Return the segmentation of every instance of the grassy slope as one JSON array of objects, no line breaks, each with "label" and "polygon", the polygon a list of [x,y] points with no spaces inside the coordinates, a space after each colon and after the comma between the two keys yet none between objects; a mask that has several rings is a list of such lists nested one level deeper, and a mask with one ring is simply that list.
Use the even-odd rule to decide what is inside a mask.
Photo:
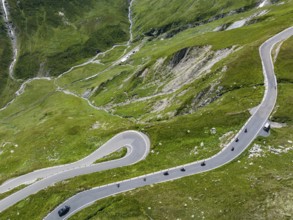
[{"label": "grassy slope", "polygon": [[106,156],[94,162],[96,163],[100,163],[113,160],[119,159],[124,157],[125,155],[126,157],[127,151],[127,147],[126,149],[125,147],[121,149]]},{"label": "grassy slope", "polygon": [[3,91],[3,89],[8,79],[8,71],[9,65],[11,61],[12,54],[10,48],[10,43],[9,39],[7,35],[6,28],[3,20],[1,16],[0,23],[0,61],[1,59],[0,66],[0,95]]},{"label": "grassy slope", "polygon": [[[171,54],[184,47],[189,46],[209,44],[213,45],[215,49],[233,45],[251,43],[248,47],[225,61],[229,68],[221,82],[228,89],[235,81],[239,86],[245,84],[244,88],[235,87],[216,102],[205,108],[191,115],[176,117],[171,120],[134,126],[125,126],[119,121],[112,126],[120,125],[122,129],[130,128],[139,129],[149,134],[152,140],[152,149],[156,152],[141,163],[130,167],[79,177],[38,193],[1,214],[1,218],[17,218],[18,211],[23,218],[36,219],[43,217],[49,210],[69,196],[80,190],[112,181],[119,180],[168,167],[203,158],[214,153],[218,150],[218,138],[226,132],[239,128],[248,117],[247,107],[260,101],[262,92],[261,86],[256,93],[249,87],[259,84],[262,80],[260,63],[257,52],[259,44],[267,38],[287,26],[292,22],[290,7],[286,5],[272,11],[271,16],[277,17],[254,25],[229,32],[213,33],[207,33],[201,37],[193,34],[198,29],[192,29],[185,32],[168,42],[162,42],[156,51],[150,52],[156,42],[151,42],[138,54],[133,58],[138,60],[144,56],[152,56],[154,60],[159,57]],[[135,192],[138,197],[131,197],[131,192],[125,197],[118,196],[116,200],[111,198],[97,203],[101,204],[101,210],[106,207],[105,212],[99,211],[100,207],[96,207],[88,213],[81,212],[81,219],[85,216],[96,215],[100,218],[117,218],[121,216],[132,218],[145,218],[145,214],[162,217],[161,214],[170,213],[168,217],[173,218],[177,209],[182,218],[191,216],[194,206],[199,204],[198,200],[193,205],[188,204],[187,208],[182,207],[182,200],[186,194],[194,193],[194,197],[203,202],[201,208],[209,208],[211,203],[209,196],[202,189],[200,184],[193,184],[196,177],[199,183],[205,181],[209,182],[207,193],[212,192],[213,198],[220,196],[219,192],[229,195],[229,173],[243,173],[244,177],[254,170],[242,170],[242,163],[234,167],[233,163],[221,169],[229,168],[226,174],[222,174],[221,170],[200,176],[190,177],[190,183],[185,179],[155,187],[159,190],[140,189]],[[53,142],[57,134],[56,141],[51,144],[58,146],[62,141],[62,146],[55,150],[57,154],[64,155],[62,162],[68,161],[68,144],[76,148],[81,143],[91,139],[90,146],[94,145],[96,141],[103,141],[110,135],[112,131],[104,135],[104,139],[93,138],[93,132],[85,135],[80,133],[82,140],[76,144],[72,143],[70,133],[87,130],[100,116],[90,121],[80,108],[75,110],[72,106],[81,105],[77,98],[72,98],[67,102],[63,95],[55,94],[54,102],[48,97],[42,106],[33,106],[34,119],[30,122],[32,115],[27,111],[23,118],[21,114],[17,114],[23,107],[18,110],[10,115],[8,110],[4,115],[8,121],[2,128],[3,137],[9,135],[14,141],[19,137],[24,136],[21,142],[29,147],[35,139],[31,137],[28,139],[23,127],[27,122],[31,129],[49,115],[49,120],[39,127],[35,133],[37,137],[46,132],[49,128],[53,127],[52,131],[49,135]],[[241,208],[252,207],[255,203],[244,203],[252,196],[256,197],[270,188],[268,184],[261,188],[257,188],[254,194],[247,190],[251,182],[244,182],[242,194],[232,193],[234,199],[230,204],[231,208],[226,208],[227,216],[232,218],[235,210],[241,210],[236,207],[238,194],[244,198],[241,204],[246,204]],[[155,209],[153,198],[171,194],[161,189],[170,186],[178,197],[174,195],[174,203],[167,203],[165,210]],[[75,116],[80,125],[81,121],[77,118],[83,118],[87,122],[79,129],[74,129],[73,123],[66,120]],[[285,160],[281,164],[277,164],[273,167],[276,171],[270,177],[281,171],[286,165]],[[199,146],[202,141],[206,145],[199,149],[199,154],[195,156],[191,153],[195,145]],[[266,168],[277,157],[270,157],[259,164]],[[27,94],[28,99],[21,101],[25,97],[21,97],[16,104],[22,106],[21,102],[27,105],[32,94]],[[208,180],[218,176],[224,181],[219,185]],[[214,136],[208,135],[210,128],[215,126],[219,132]],[[84,151],[89,145],[81,145],[86,146],[77,150],[76,158],[81,156],[80,152],[88,154]],[[230,181],[242,183],[244,179],[232,175]],[[185,193],[180,184],[189,184],[194,191],[188,189]],[[48,92],[44,92],[45,97],[50,92],[53,85],[47,82],[45,87],[49,87]],[[8,130],[9,122],[14,115],[18,117]],[[261,173],[259,177],[267,178],[271,173]],[[227,198],[223,198],[216,204],[225,204]],[[53,116],[47,113],[53,104]],[[216,210],[208,214],[214,219]],[[34,85],[26,91],[33,93]],[[81,108],[92,112],[86,105]],[[251,33],[250,37],[244,36],[247,31]],[[240,67],[240,59],[246,64]],[[58,129],[61,123],[63,127],[55,131],[54,126]],[[222,191],[213,191],[219,186]],[[59,107],[66,102],[65,109]],[[152,206],[153,212],[145,207]],[[145,200],[137,194],[145,195]],[[137,198],[141,199],[142,203],[136,202]],[[37,150],[33,148],[28,148],[33,152]],[[251,66],[248,73],[246,67]],[[47,137],[41,137],[44,142]],[[203,192],[198,198],[198,192]],[[59,121],[58,127],[54,122]],[[6,169],[8,174],[12,170]],[[264,201],[260,197],[260,204]],[[107,117],[105,120],[114,120]],[[212,74],[217,74],[215,69]],[[190,135],[185,131],[190,130]],[[13,135],[18,131],[18,136]],[[14,149],[16,155],[18,149]],[[18,169],[16,166],[10,169]],[[272,186],[275,186],[272,178]],[[162,207],[160,202],[157,206]],[[266,29],[271,26],[275,28]],[[96,112],[90,114],[101,114]],[[234,97],[239,97],[236,101]],[[28,171],[28,167],[23,167]]]},{"label": "grassy slope", "polygon": [[136,21],[134,25],[134,29],[137,35],[150,31],[152,29],[157,29],[162,28],[167,30],[187,24],[191,23],[198,22],[209,19],[211,17],[229,12],[233,10],[238,9],[245,7],[251,7],[255,6],[257,1],[253,0],[243,0],[239,1],[227,0],[223,1],[189,0],[181,2],[174,0],[163,0],[159,1],[153,0],[148,1],[134,1],[134,17]]},{"label": "grassy slope", "polygon": [[[128,219],[147,219],[151,218],[166,219],[240,219],[292,219],[293,177],[289,167],[292,162],[293,150],[286,154],[276,155],[267,152],[266,157],[248,159],[248,151],[239,157],[238,162],[234,162],[219,169],[205,174],[189,177],[169,183],[160,184],[153,187],[147,187],[100,201],[73,217],[72,219],[117,219],[121,217]],[[259,138],[255,143],[266,145],[291,147],[287,141],[293,139],[292,133],[293,117],[292,111],[293,107],[292,99],[293,89],[292,83],[279,83],[278,107],[272,118],[280,122],[286,122],[288,126],[281,129],[274,129],[270,138]],[[292,71],[293,58],[292,54],[293,37],[285,42],[280,52],[276,66],[276,70],[279,82],[287,78],[293,79],[291,75],[287,75]]]},{"label": "grassy slope", "polygon": [[[17,98],[15,102],[4,111],[0,112],[1,123],[0,128],[0,144],[2,153],[0,163],[1,169],[0,178],[0,182],[12,176],[16,176],[42,167],[71,162],[84,157],[94,150],[111,137],[118,132],[128,128],[131,124],[126,120],[111,116],[105,112],[97,111],[90,107],[85,101],[53,90],[54,86],[52,81],[39,80],[28,84],[25,93]],[[101,124],[100,128],[94,130],[90,128],[97,122]],[[6,147],[1,147],[7,142]]]},{"label": "grassy slope", "polygon": [[0,102],[0,106],[1,106],[7,103],[10,99],[18,84],[14,82],[9,78],[8,74],[8,69],[12,59],[11,43],[7,35],[7,30],[4,23],[4,22],[1,16],[0,21],[0,98],[1,96]]},{"label": "grassy slope", "polygon": [[[223,21],[217,21],[208,25],[191,29],[176,35],[174,38],[162,41],[153,41],[146,43],[144,47],[135,55],[129,63],[139,65],[144,65],[144,68],[152,68],[156,60],[162,57],[171,57],[177,51],[183,48],[195,46],[212,45],[214,50],[226,48],[235,45],[244,46],[244,48],[237,52],[215,67],[210,75],[202,81],[200,80],[183,89],[191,89],[181,101],[181,106],[188,104],[188,100],[203,89],[197,86],[200,83],[206,86],[211,82],[210,78],[215,79],[221,78],[219,86],[223,86],[223,93],[243,87],[248,87],[257,86],[262,84],[261,65],[258,55],[258,47],[265,39],[283,29],[292,21],[292,19],[286,20],[289,16],[279,16],[283,13],[287,15],[289,10],[284,7],[279,7],[279,12],[273,10],[267,15],[268,19],[262,22],[238,29],[230,31],[220,32],[210,32],[214,27],[223,23],[227,22],[227,18]],[[116,87],[123,80],[130,76],[121,74],[106,84],[106,90],[102,90],[90,98],[98,105],[104,105],[111,101],[115,103],[125,101],[130,97],[144,97],[153,94],[157,87],[147,88],[143,88],[147,80],[143,80],[135,75],[120,87]],[[150,111],[154,102],[159,99],[152,99],[146,106],[146,102],[132,104],[115,109],[116,113],[125,116],[131,116],[136,118]],[[228,66],[227,72],[219,75],[219,70],[224,65]],[[147,76],[152,80],[157,76],[150,70]],[[277,16],[278,20],[274,21],[273,17]],[[233,19],[240,19],[241,15]],[[249,36],[245,35],[249,31]],[[132,111],[135,107],[136,111]],[[147,62],[144,61],[147,57]],[[176,93],[179,94],[182,90]],[[112,99],[113,93],[115,95]]]},{"label": "grassy slope", "polygon": [[[266,157],[249,159],[247,151],[238,158],[238,162],[234,162],[214,171],[205,174],[189,177],[169,183],[160,184],[153,187],[147,187],[100,201],[93,206],[81,212],[71,219],[116,219],[122,216],[126,219],[147,219],[151,218],[166,219],[204,219],[245,219],[292,219],[293,177],[289,168],[292,163],[293,152],[291,149],[287,154],[275,155],[271,153],[266,153]],[[293,93],[292,78],[293,53],[292,52],[293,39],[292,37],[284,43],[280,52],[276,64],[276,72],[279,83],[279,92],[277,104],[277,110],[273,115],[273,119],[278,122],[287,123],[286,128],[276,129],[272,129],[272,135],[268,138],[259,138],[254,142],[266,146],[270,145],[275,147],[280,146],[291,147],[288,141],[293,139],[292,131],[293,127],[293,103],[291,102]]]},{"label": "grassy slope", "polygon": [[40,69],[42,74],[58,75],[77,62],[79,62],[83,59],[94,56],[97,50],[104,50],[116,43],[128,40],[128,30],[129,24],[127,16],[128,4],[126,0],[111,1],[105,0],[99,1],[89,0],[83,1],[73,0],[69,2],[64,0],[51,2],[47,1],[28,0],[22,1],[10,0],[9,3],[12,17],[14,23],[17,27],[17,32],[19,36],[20,54],[18,63],[16,66],[16,75],[21,78],[26,78],[37,75]]},{"label": "grassy slope", "polygon": [[[293,110],[291,107],[293,104],[292,92],[293,86],[292,87],[293,79],[292,71],[293,67],[292,55],[293,53],[293,37],[292,37],[284,43],[279,54],[276,64],[276,73],[278,78],[279,88],[279,93],[283,95],[279,98],[283,101],[277,107],[277,112],[273,116],[273,120],[283,123],[288,123],[288,128],[285,128],[284,130],[293,130],[293,120],[292,116],[293,114]],[[287,133],[282,136],[285,137],[291,133]],[[290,138],[293,139],[292,133]],[[279,129],[282,131],[283,129]]]}]

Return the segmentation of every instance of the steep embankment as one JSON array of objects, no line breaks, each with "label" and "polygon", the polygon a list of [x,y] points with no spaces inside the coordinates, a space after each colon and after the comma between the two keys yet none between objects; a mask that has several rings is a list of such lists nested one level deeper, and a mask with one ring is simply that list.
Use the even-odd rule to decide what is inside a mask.
[{"label": "steep embankment", "polygon": [[16,43],[16,39],[14,30],[10,22],[8,9],[7,8],[7,1],[1,0],[0,5],[0,10],[1,14],[0,19],[0,98],[0,108],[9,101],[11,100],[15,90],[16,90],[19,83],[14,80],[13,72],[17,55]]},{"label": "steep embankment", "polygon": [[149,36],[156,36],[164,34],[165,36],[170,37],[188,28],[211,22],[234,14],[247,11],[257,6],[259,2],[258,0],[223,1],[216,1],[196,0],[198,1],[189,0],[182,2],[174,0],[171,1],[167,0],[158,1],[154,0],[148,1],[146,0],[136,1],[133,3],[134,8],[134,15],[135,23],[134,25],[135,37],[141,36],[141,34]]},{"label": "steep embankment", "polygon": [[8,0],[10,13],[19,37],[19,57],[15,71],[15,76],[21,78],[26,78],[38,75],[38,76],[59,75],[75,63],[80,61],[86,58],[94,56],[97,52],[102,51],[110,47],[116,43],[128,40],[128,18],[126,13],[128,6],[127,1],[123,0],[115,1],[95,1],[91,0],[81,1],[58,1],[53,4],[49,1],[26,0],[24,1]]},{"label": "steep embankment", "polygon": [[0,0],[2,1],[3,17],[6,27],[8,35],[11,41],[13,57],[12,56],[12,61],[9,67],[9,77],[13,80],[15,80],[14,73],[14,69],[17,59],[18,54],[17,41],[17,37],[15,31],[15,29],[12,24],[10,20],[10,16],[7,3],[5,0]]},{"label": "steep embankment", "polygon": [[0,66],[0,93],[1,93],[7,81],[8,75],[8,71],[11,60],[11,56],[12,54],[10,41],[6,30],[6,25],[2,16],[0,19],[0,55],[1,59]]},{"label": "steep embankment", "polygon": [[[0,181],[40,168],[71,162],[89,154],[114,134],[127,129],[140,130],[149,135],[152,144],[151,152],[145,161],[130,167],[78,177],[42,191],[1,214],[1,218],[18,219],[18,214],[25,219],[41,219],[52,209],[66,198],[82,190],[205,158],[218,152],[249,117],[249,109],[258,105],[263,95],[263,81],[258,48],[269,37],[292,25],[292,1],[287,1],[259,8],[257,1],[213,1],[216,9],[220,4],[224,13],[229,11],[232,4],[237,11],[217,19],[211,14],[198,25],[197,21],[198,13],[191,13],[199,1],[192,1],[189,11],[183,16],[187,6],[181,3],[184,10],[179,7],[177,1],[141,1],[133,1],[135,37],[148,30],[148,19],[158,30],[165,19],[175,27],[178,23],[179,32],[171,26],[170,35],[163,32],[125,46],[118,46],[98,56],[90,55],[92,59],[88,64],[88,55],[80,54],[80,62],[69,66],[63,59],[62,54],[68,56],[66,48],[79,35],[83,41],[92,30],[85,33],[82,28],[75,30],[71,24],[92,16],[91,6],[86,10],[75,20],[68,19],[69,25],[54,26],[52,22],[59,18],[69,18],[75,2],[64,4],[64,10],[57,9],[63,1],[54,1],[51,11],[43,10],[45,3],[38,3],[39,10],[24,13],[28,18],[30,13],[39,15],[23,21],[30,29],[39,30],[20,38],[20,42],[26,42],[23,52],[40,59],[47,56],[50,47],[50,55],[59,55],[52,62],[68,72],[55,80],[36,80],[26,84],[25,91],[6,109],[0,112],[0,165],[1,169]],[[290,192],[284,185],[292,179],[287,171],[292,159],[292,154],[274,155],[270,149],[289,145],[283,137],[291,132],[289,128],[285,133],[273,130],[270,144],[274,147],[265,146],[264,151],[268,156],[263,158],[248,158],[245,153],[238,163],[233,163],[216,172],[167,184],[161,187],[142,189],[131,194],[102,201],[89,212],[80,213],[86,218],[90,215],[112,219],[124,217],[139,219],[148,216],[161,219],[188,218],[201,212],[212,219],[225,215],[232,219],[239,217],[238,213],[248,218],[253,216],[259,220],[255,207],[270,207],[270,210],[280,210],[285,203],[285,199],[278,201]],[[147,5],[149,10],[143,16],[139,17],[139,3]],[[128,34],[127,4],[123,16]],[[287,87],[283,87],[284,96],[282,106],[286,106]],[[245,11],[238,10],[244,7],[243,3],[255,6]],[[53,27],[53,32],[48,28],[49,37],[40,33],[46,33],[46,27]],[[267,140],[260,139],[257,144],[267,145]],[[275,186],[279,192],[275,198],[272,193]],[[263,214],[269,209],[257,209],[258,213]],[[33,64],[30,68],[39,70],[41,66]],[[34,2],[30,5],[26,3],[27,8],[37,7]],[[86,27],[97,27],[85,21]],[[56,9],[58,15],[49,19],[50,15],[55,13]],[[289,118],[284,110],[282,118]],[[184,18],[181,24],[175,18]],[[237,25],[235,23],[243,20],[248,21]],[[110,114],[96,109],[106,109]],[[214,7],[207,7],[207,11],[212,11]],[[198,15],[204,17],[205,10]],[[85,8],[88,1],[82,1]],[[127,44],[128,36],[122,44]],[[83,100],[82,95],[91,101]],[[143,20],[148,14],[153,15]],[[168,12],[162,17],[164,10]],[[145,21],[139,25],[140,19]],[[75,65],[83,62],[82,66]]]}]

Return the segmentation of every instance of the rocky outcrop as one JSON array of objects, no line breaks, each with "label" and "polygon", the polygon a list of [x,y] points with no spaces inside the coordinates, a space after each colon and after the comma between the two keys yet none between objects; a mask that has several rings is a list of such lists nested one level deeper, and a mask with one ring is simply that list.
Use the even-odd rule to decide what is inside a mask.
[{"label": "rocky outcrop", "polygon": [[182,104],[182,105],[177,111],[175,115],[179,115],[190,114],[196,111],[201,108],[206,106],[212,103],[222,96],[222,88],[220,87],[216,88],[218,84],[219,83],[215,83],[209,86],[208,86],[199,92],[193,99],[189,100],[185,103]]},{"label": "rocky outcrop", "polygon": [[175,23],[168,24],[161,27],[156,28],[152,28],[148,31],[144,33],[145,36],[154,37],[162,36],[164,38],[170,38],[183,31],[187,29],[203,25],[232,15],[242,13],[256,7],[259,3],[251,3],[251,4],[231,11],[223,13],[219,13],[214,16],[212,16],[208,19],[206,19],[199,17],[194,20],[196,21],[187,24]]},{"label": "rocky outcrop", "polygon": [[173,68],[178,64],[179,64],[181,60],[185,57],[189,50],[188,48],[183,48],[185,49],[182,49],[176,53],[174,55],[170,62],[170,64],[171,68]]},{"label": "rocky outcrop", "polygon": [[194,80],[211,71],[211,68],[217,63],[231,54],[234,50],[234,48],[228,48],[216,51],[211,50],[211,46],[205,46],[203,47],[196,47],[188,49],[183,49],[179,51],[175,54],[171,60],[170,64],[166,71],[165,70],[166,77],[161,75],[162,79],[165,79],[164,85],[162,88],[162,92],[166,92],[175,91],[181,88],[185,85],[194,81]]}]

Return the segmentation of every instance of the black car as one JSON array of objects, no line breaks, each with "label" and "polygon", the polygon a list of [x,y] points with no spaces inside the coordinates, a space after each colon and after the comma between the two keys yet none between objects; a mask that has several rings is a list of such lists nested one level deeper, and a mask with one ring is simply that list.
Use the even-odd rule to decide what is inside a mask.
[{"label": "black car", "polygon": [[67,206],[62,207],[58,212],[58,215],[61,217],[65,215],[69,212],[70,208],[70,207],[66,205]]},{"label": "black car", "polygon": [[205,166],[206,164],[207,163],[203,162],[202,161],[201,166]]},{"label": "black car", "polygon": [[165,176],[169,175],[169,172],[167,171],[163,173]]},{"label": "black car", "polygon": [[185,172],[186,171],[184,167],[183,166],[180,170],[183,172]]}]

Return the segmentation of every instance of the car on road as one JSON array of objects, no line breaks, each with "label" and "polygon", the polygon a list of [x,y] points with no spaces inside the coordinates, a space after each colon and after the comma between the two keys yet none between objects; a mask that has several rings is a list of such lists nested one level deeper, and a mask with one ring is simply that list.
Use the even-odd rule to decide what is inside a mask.
[{"label": "car on road", "polygon": [[270,123],[267,122],[264,126],[263,129],[264,131],[269,132],[270,128]]},{"label": "car on road", "polygon": [[167,171],[163,173],[165,176],[169,175],[169,172]]},{"label": "car on road", "polygon": [[65,206],[61,208],[58,212],[59,217],[61,217],[65,215],[69,212],[70,208],[70,206],[65,205]]}]

